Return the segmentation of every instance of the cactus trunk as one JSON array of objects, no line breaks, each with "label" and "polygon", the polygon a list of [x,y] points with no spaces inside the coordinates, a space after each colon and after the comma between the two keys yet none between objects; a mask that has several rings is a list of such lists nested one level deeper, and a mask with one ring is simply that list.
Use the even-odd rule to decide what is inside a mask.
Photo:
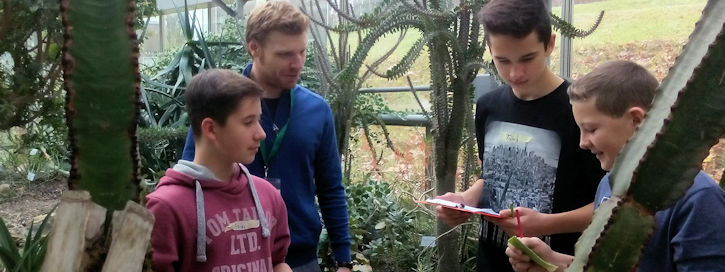
[{"label": "cactus trunk", "polygon": [[66,116],[69,129],[69,142],[71,153],[71,174],[69,180],[69,188],[89,191],[94,202],[113,210],[123,209],[127,200],[138,200],[138,167],[136,133],[139,106],[138,102],[140,81],[138,69],[138,50],[134,25],[134,0],[62,0],[61,7],[65,38],[63,50],[63,59],[64,83],[67,94]]}]

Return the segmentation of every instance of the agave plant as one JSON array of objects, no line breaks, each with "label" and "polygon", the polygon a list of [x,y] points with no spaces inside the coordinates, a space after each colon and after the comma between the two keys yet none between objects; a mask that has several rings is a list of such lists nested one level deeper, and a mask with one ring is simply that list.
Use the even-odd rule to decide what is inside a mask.
[{"label": "agave plant", "polygon": [[53,212],[53,208],[45,217],[37,229],[33,232],[34,228],[32,224],[27,234],[22,248],[18,248],[4,221],[0,217],[0,260],[7,271],[20,272],[32,272],[39,271],[43,262],[46,253],[47,237],[43,233],[48,223],[50,216]]},{"label": "agave plant", "polygon": [[614,201],[607,202],[598,208],[592,223],[581,236],[577,245],[575,261],[568,271],[628,271],[638,263],[644,245],[652,234],[655,212],[668,208],[681,198],[692,184],[709,150],[725,132],[725,75],[725,16],[725,1],[710,0],[705,7],[701,18],[680,55],[659,88],[652,107],[642,125],[617,158],[610,176]]},{"label": "agave plant", "polygon": [[[142,116],[142,126],[147,127],[183,127],[186,121],[185,112],[183,108],[183,95],[186,85],[195,74],[206,69],[216,67],[214,59],[210,56],[210,51],[202,32],[197,27],[196,16],[189,17],[188,4],[184,0],[184,12],[177,13],[183,36],[186,41],[174,55],[168,66],[152,77],[144,77],[144,89],[141,96],[144,112]],[[155,100],[149,99],[152,95],[157,96]],[[200,38],[195,39],[195,32]],[[167,99],[157,99],[163,97]]]},{"label": "agave plant", "polygon": [[208,42],[204,34],[198,26],[196,16],[191,14],[185,0],[182,12],[177,13],[185,43],[175,52],[166,66],[154,75],[142,75],[141,98],[142,108],[140,118],[139,149],[143,167],[142,171],[147,181],[156,181],[168,167],[180,157],[188,125],[187,114],[184,107],[184,94],[186,85],[194,75],[205,69],[217,67],[217,60],[225,62],[212,54],[221,49],[232,48],[233,52],[245,51],[240,43],[225,41]]}]

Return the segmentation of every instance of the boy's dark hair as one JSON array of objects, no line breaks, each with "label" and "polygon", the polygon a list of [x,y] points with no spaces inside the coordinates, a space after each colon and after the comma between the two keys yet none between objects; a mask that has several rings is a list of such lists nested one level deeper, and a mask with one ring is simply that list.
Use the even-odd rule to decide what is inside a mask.
[{"label": "boy's dark hair", "polygon": [[489,35],[507,35],[518,39],[526,37],[533,31],[537,33],[539,40],[544,43],[545,50],[547,48],[551,37],[551,25],[549,13],[543,0],[492,0],[483,7],[479,12],[477,16],[484,29],[484,38],[489,44]]},{"label": "boy's dark hair", "polygon": [[195,137],[201,136],[201,123],[204,118],[210,118],[221,125],[224,126],[228,116],[235,112],[240,102],[249,97],[261,97],[263,91],[261,87],[252,80],[232,70],[216,69],[210,69],[202,72],[193,77],[187,88],[185,95],[186,106],[189,116],[191,126]]},{"label": "boy's dark hair", "polygon": [[643,67],[633,62],[620,60],[608,62],[597,66],[594,70],[578,79],[570,86],[567,92],[571,101],[582,101],[588,99],[596,99],[595,103],[597,110],[610,116],[615,117],[620,117],[631,107],[640,107],[646,110],[650,109],[657,88],[659,84],[656,78]]}]

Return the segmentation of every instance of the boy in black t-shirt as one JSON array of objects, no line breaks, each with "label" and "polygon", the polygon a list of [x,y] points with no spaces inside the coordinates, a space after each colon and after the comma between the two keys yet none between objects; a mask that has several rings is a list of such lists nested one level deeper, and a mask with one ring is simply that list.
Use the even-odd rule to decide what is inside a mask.
[{"label": "boy in black t-shirt", "polygon": [[[516,234],[517,221],[508,208],[511,204],[517,207],[524,235],[542,237],[557,251],[573,253],[574,244],[580,233],[590,222],[593,210],[592,201],[599,180],[604,174],[593,154],[578,148],[579,130],[574,121],[566,90],[569,83],[548,69],[545,59],[552,53],[555,43],[555,35],[551,31],[549,15],[542,0],[492,0],[477,14],[484,28],[486,41],[500,76],[508,85],[495,89],[478,99],[476,111],[476,133],[483,174],[466,192],[448,193],[439,197],[473,206],[491,208],[501,212],[502,218],[483,217],[477,262],[478,271],[512,271],[505,252],[507,236]],[[467,220],[470,214],[438,206],[438,218],[450,225],[457,225]]]}]

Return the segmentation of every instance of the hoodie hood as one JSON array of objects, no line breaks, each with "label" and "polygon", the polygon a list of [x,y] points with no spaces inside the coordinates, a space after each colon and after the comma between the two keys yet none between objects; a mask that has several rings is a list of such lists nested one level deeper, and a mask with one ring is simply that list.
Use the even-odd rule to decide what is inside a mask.
[{"label": "hoodie hood", "polygon": [[173,168],[166,171],[165,175],[160,181],[157,187],[176,185],[192,188],[195,190],[195,194],[197,221],[197,229],[196,242],[197,248],[196,259],[199,263],[207,261],[206,252],[206,221],[203,190],[221,190],[231,193],[238,193],[244,190],[248,183],[251,192],[259,218],[262,229],[262,235],[264,239],[270,236],[270,230],[250,173],[244,165],[238,164],[232,179],[228,182],[224,182],[216,177],[213,172],[206,167],[186,160],[180,160]]},{"label": "hoodie hood", "polygon": [[177,164],[171,169],[185,174],[200,180],[210,180],[221,181],[221,179],[217,178],[211,170],[206,167],[202,165],[197,164],[190,161],[183,160],[179,160]]},{"label": "hoodie hood", "polygon": [[216,177],[207,167],[185,160],[180,160],[171,168],[166,170],[165,175],[160,180],[156,188],[170,185],[194,188],[197,180],[204,190],[219,190],[231,193],[238,193],[246,188],[249,181],[245,176],[244,171],[241,166],[236,167],[234,174],[230,180],[223,180]]}]

